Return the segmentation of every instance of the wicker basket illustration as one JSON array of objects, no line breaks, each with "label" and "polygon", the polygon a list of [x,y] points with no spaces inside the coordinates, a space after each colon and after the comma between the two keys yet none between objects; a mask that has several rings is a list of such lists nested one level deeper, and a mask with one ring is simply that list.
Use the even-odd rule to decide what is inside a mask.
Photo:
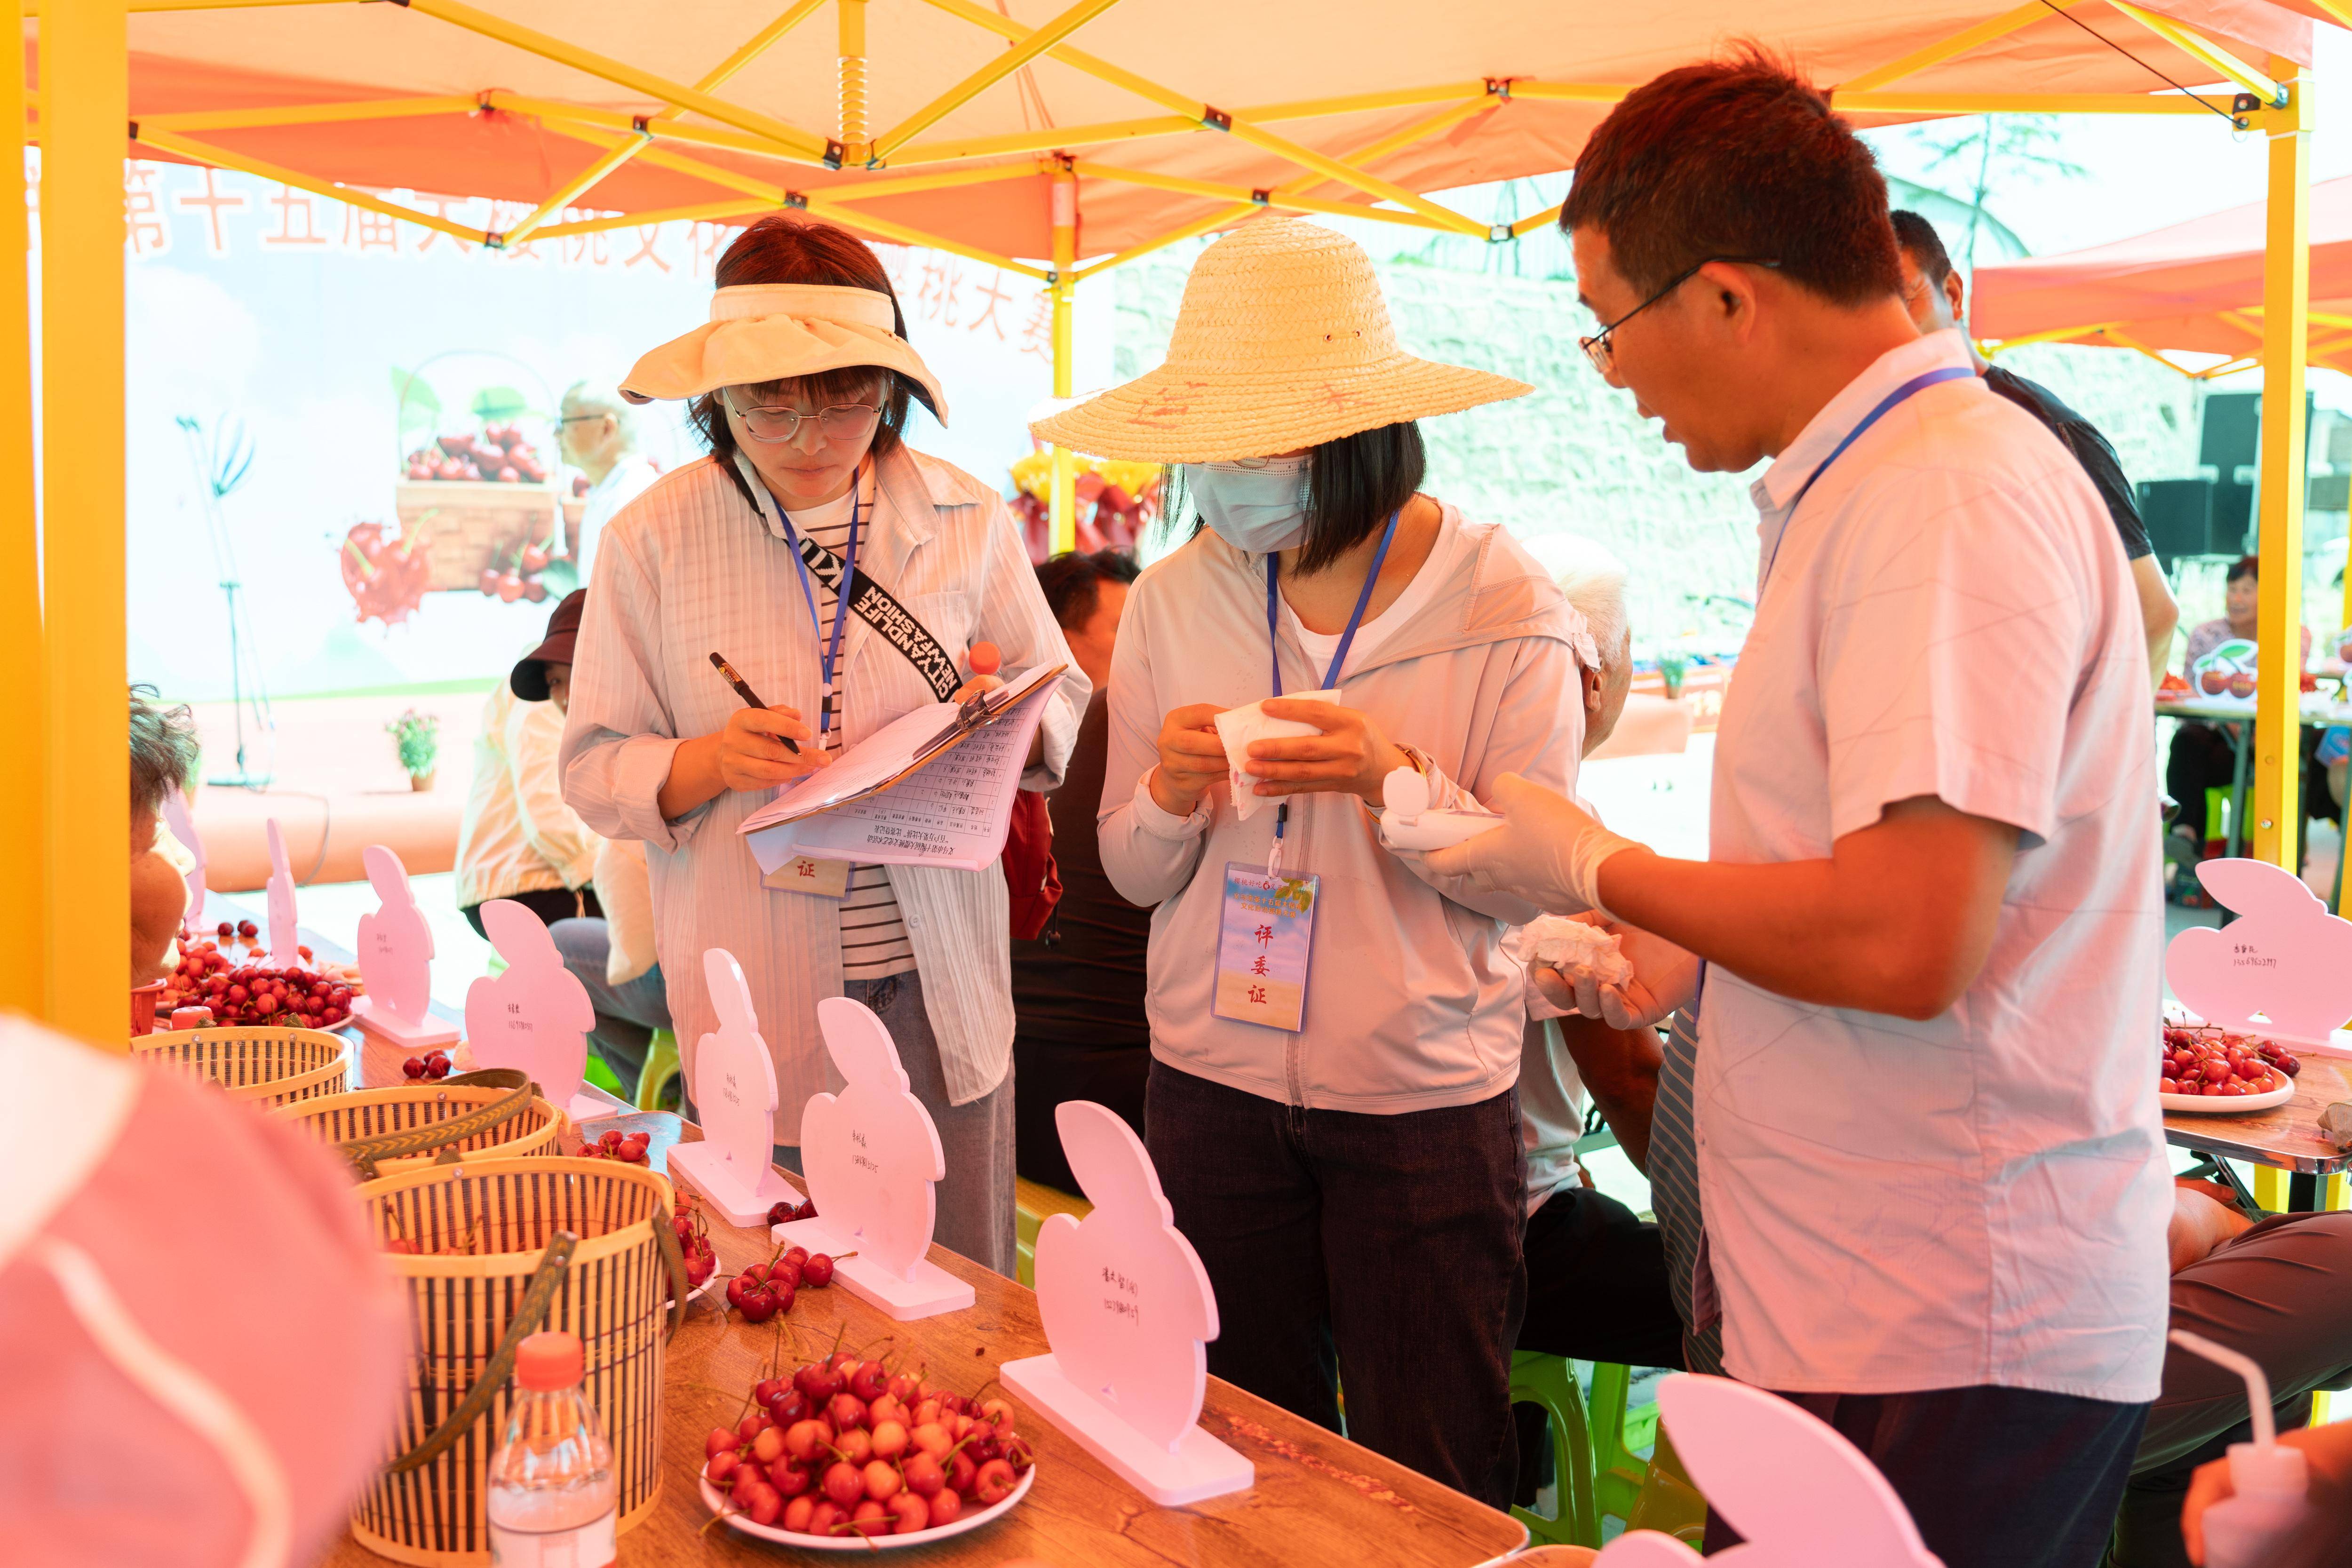
[{"label": "wicker basket illustration", "polygon": [[163,1062],[214,1080],[233,1098],[254,1101],[265,1109],[315,1097],[342,1093],[348,1083],[347,1043],[338,1035],[303,1028],[227,1026],[133,1037],[129,1043],[132,1055]]},{"label": "wicker basket illustration", "polygon": [[459,1154],[481,1160],[555,1154],[567,1117],[543,1099],[520,1069],[486,1069],[437,1082],[410,1084],[310,1099],[279,1107],[272,1114],[298,1124],[322,1141],[338,1144],[363,1179],[372,1179]]},{"label": "wicker basket illustration", "polygon": [[528,1333],[552,1328],[576,1333],[585,1349],[585,1389],[612,1441],[623,1532],[647,1515],[658,1496],[665,1347],[680,1322],[688,1286],[672,1224],[673,1190],[658,1173],[608,1162],[566,1157],[478,1159],[413,1168],[362,1184],[356,1191],[378,1236],[423,1247],[421,1256],[396,1251],[386,1260],[408,1290],[415,1332],[410,1394],[391,1443],[392,1461],[353,1507],[352,1535],[367,1550],[404,1563],[471,1567],[489,1563],[484,1478],[507,1415],[515,1352]]},{"label": "wicker basket illustration", "polygon": [[414,549],[425,554],[428,591],[477,590],[484,570],[509,565],[522,546],[561,538],[557,488],[552,482],[403,481],[396,486],[396,510],[404,534],[414,530],[422,533]]}]

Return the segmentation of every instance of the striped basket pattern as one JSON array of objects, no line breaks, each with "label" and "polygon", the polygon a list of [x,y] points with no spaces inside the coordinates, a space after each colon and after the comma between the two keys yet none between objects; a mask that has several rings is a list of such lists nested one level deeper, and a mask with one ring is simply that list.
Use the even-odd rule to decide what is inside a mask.
[{"label": "striped basket pattern", "polygon": [[[434,1565],[488,1565],[485,1473],[507,1419],[513,1350],[526,1333],[547,1328],[576,1333],[585,1349],[584,1386],[612,1440],[622,1531],[640,1521],[657,1501],[665,1347],[682,1315],[687,1279],[670,1221],[673,1190],[660,1173],[604,1161],[557,1156],[476,1160],[410,1168],[358,1186],[371,1228],[388,1243],[403,1237],[425,1248],[424,1256],[393,1252],[386,1260],[408,1290],[414,1331],[410,1392],[390,1445],[391,1462],[353,1507],[352,1535],[367,1550],[401,1563]],[[461,1256],[435,1255],[441,1247],[467,1248]]]},{"label": "striped basket pattern", "polygon": [[[325,1142],[341,1146],[369,1177],[380,1176],[429,1163],[450,1150],[478,1160],[556,1154],[566,1115],[533,1092],[519,1092],[495,1084],[451,1081],[404,1085],[313,1098],[279,1106],[271,1114],[296,1124]],[[375,1152],[390,1142],[395,1152]],[[501,1105],[515,1102],[501,1117]]]},{"label": "striped basket pattern", "polygon": [[166,1064],[217,1082],[232,1098],[252,1101],[266,1109],[297,1100],[344,1092],[348,1083],[347,1042],[338,1035],[303,1027],[231,1026],[133,1036],[129,1047],[134,1058]]}]

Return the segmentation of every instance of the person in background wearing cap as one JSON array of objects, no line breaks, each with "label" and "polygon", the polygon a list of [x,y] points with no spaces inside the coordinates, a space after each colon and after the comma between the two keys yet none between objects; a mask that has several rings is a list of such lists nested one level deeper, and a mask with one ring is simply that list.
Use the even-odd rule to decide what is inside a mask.
[{"label": "person in background wearing cap", "polygon": [[597,846],[595,837],[564,802],[557,759],[565,723],[562,707],[586,593],[577,589],[560,601],[550,617],[545,638],[519,662],[487,700],[476,745],[473,781],[460,827],[456,870],[457,904],[476,931],[486,935],[478,907],[490,900],[508,899],[524,904],[548,924],[571,917],[602,915],[592,884]]},{"label": "person in background wearing cap", "polygon": [[[979,871],[796,860],[765,879],[736,826],[773,793],[907,712],[1001,682],[972,676],[971,648],[992,642],[1009,670],[1071,662],[1007,510],[993,489],[903,444],[911,400],[945,416],[938,383],[904,337],[903,319],[878,258],[842,228],[776,216],[748,226],[719,260],[710,322],[643,358],[620,390],[635,400],[683,397],[712,455],[673,470],[620,512],[599,542],[562,751],[566,796],[594,830],[646,844],[658,947],[689,1075],[695,1042],[719,1022],[700,977],[703,952],[723,946],[740,962],[777,1074],[776,1159],[797,1170],[801,1111],[811,1095],[837,1086],[815,1024],[819,999],[847,994],[878,1014],[939,1131],[947,1168],[937,1194],[935,1240],[1003,1274],[1014,1270],[1014,1131],[1007,889],[999,865]],[[1088,689],[1074,667],[1046,702],[1023,785],[1049,791],[1062,779]],[[750,707],[710,661],[719,653],[768,707]]]},{"label": "person in background wearing cap", "polygon": [[[1570,787],[1582,721],[1576,650],[1597,665],[1589,632],[1547,574],[1506,533],[1419,491],[1425,454],[1416,420],[1526,394],[1523,383],[1403,354],[1364,252],[1328,228],[1269,217],[1217,240],[1195,262],[1163,366],[1031,428],[1042,438],[1102,456],[1171,463],[1194,532],[1131,589],[1113,658],[1099,846],[1104,869],[1123,897],[1154,909],[1149,946],[1147,1141],[1177,1225],[1199,1253],[1215,1289],[1221,1331],[1206,1351],[1211,1372],[1336,1431],[1342,1383],[1349,1437],[1495,1507],[1507,1504],[1515,1467],[1508,1366],[1526,1295],[1521,1247],[1526,1176],[1516,1090],[1524,1012],[1522,968],[1503,951],[1504,931],[1538,912],[1521,900],[1425,873],[1383,849],[1372,814],[1393,771],[1419,772],[1435,805],[1466,804],[1510,770]],[[1266,698],[1264,713],[1313,731],[1250,743],[1245,773],[1231,778],[1216,717]]]},{"label": "person in background wearing cap", "polygon": [[[1751,489],[1759,514],[1758,608],[1720,713],[1708,861],[1674,860],[1610,834],[1554,786],[1501,780],[1502,826],[1425,857],[1432,868],[1570,914],[1592,909],[1704,959],[1687,1126],[1670,1128],[1663,1079],[1646,1156],[1654,1194],[1666,1162],[1702,1198],[1705,1246],[1694,1322],[1718,1325],[1727,1371],[1815,1412],[1870,1457],[1947,1568],[2088,1568],[2104,1545],[2165,1359],[2168,1180],[2153,1072],[2162,931],[2151,707],[2140,605],[2113,524],[2082,467],[2027,413],[1982,384],[1957,333],[1919,334],[1905,309],[1883,175],[1823,92],[1756,49],[1664,74],[1629,94],[1586,142],[1562,216],[1582,297],[1601,324],[1585,350],[1701,471],[1739,471],[1772,458]],[[1650,991],[1639,1026],[1687,998]]]}]

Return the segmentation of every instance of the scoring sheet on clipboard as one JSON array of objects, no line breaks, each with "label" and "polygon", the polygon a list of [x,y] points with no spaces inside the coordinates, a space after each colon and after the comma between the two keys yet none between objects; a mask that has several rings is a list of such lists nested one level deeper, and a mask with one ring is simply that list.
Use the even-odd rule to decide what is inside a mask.
[{"label": "scoring sheet on clipboard", "polygon": [[1067,667],[1036,668],[996,693],[985,722],[960,728],[958,705],[943,703],[915,710],[887,725],[745,820],[740,828],[764,874],[800,856],[876,864],[918,864],[978,871],[1002,854],[1024,762],[1047,699]]}]

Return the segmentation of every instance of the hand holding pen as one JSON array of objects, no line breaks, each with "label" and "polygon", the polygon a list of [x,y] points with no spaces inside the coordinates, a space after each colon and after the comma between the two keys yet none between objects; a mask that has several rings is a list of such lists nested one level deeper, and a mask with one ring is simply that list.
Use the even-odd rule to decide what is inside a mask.
[{"label": "hand holding pen", "polygon": [[830,761],[813,728],[794,709],[767,706],[718,652],[709,654],[711,662],[747,706],[731,713],[720,736],[717,761],[720,776],[728,788],[745,791],[767,789],[795,780],[828,764]]}]

